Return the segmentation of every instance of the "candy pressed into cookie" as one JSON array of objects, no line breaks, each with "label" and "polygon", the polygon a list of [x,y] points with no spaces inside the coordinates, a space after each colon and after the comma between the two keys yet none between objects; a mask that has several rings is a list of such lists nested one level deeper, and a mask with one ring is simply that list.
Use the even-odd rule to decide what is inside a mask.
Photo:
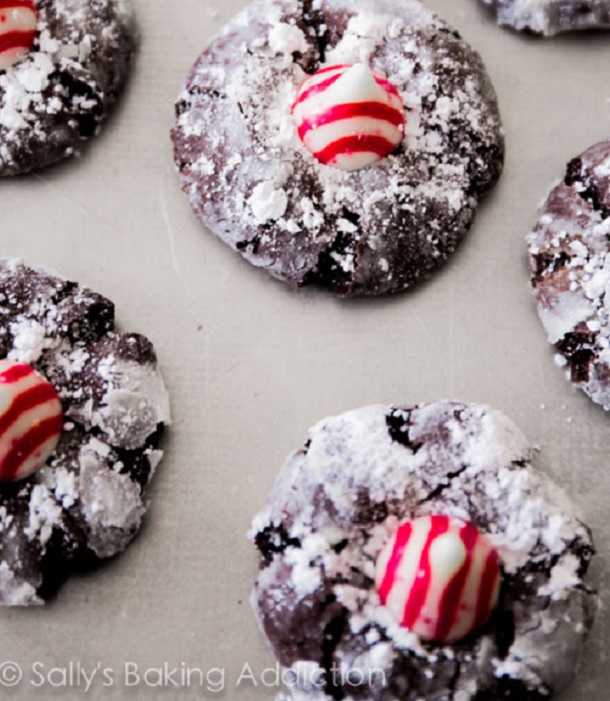
[{"label": "candy pressed into cookie", "polygon": [[455,31],[416,0],[255,0],[216,34],[193,67],[178,98],[172,138],[181,185],[196,215],[209,229],[249,261],[279,279],[295,285],[318,284],[345,296],[400,292],[430,275],[454,250],[471,225],[480,200],[499,178],[503,161],[503,137],[495,94],[480,58]]},{"label": "candy pressed into cookie", "polygon": [[531,464],[532,451],[520,430],[502,413],[485,406],[445,401],[411,406],[371,406],[326,419],[311,429],[305,447],[288,458],[261,512],[254,519],[250,535],[262,557],[252,601],[262,629],[276,658],[288,670],[284,675],[295,699],[358,699],[392,701],[493,701],[497,699],[542,700],[561,689],[569,680],[596,611],[597,597],[583,579],[594,550],[589,530],[566,495]]},{"label": "candy pressed into cookie", "polygon": [[126,0],[8,0],[0,5],[0,175],[15,175],[48,165],[79,152],[83,143],[95,135],[116,99],[127,76],[134,45],[133,19]]},{"label": "candy pressed into cookie", "polygon": [[121,552],[138,532],[146,509],[145,490],[163,453],[159,447],[164,429],[169,423],[169,401],[151,343],[141,335],[115,332],[113,303],[100,295],[43,268],[30,268],[15,259],[0,259],[0,462],[0,605],[25,605],[42,603],[72,570]]},{"label": "candy pressed into cookie", "polygon": [[610,0],[482,0],[485,4],[491,6],[497,15],[498,23],[504,25],[510,26],[518,30],[524,30],[543,35],[551,35],[568,31],[610,27]]},{"label": "candy pressed into cookie", "polygon": [[539,315],[549,340],[557,350],[556,363],[566,369],[567,377],[597,403],[610,410],[610,139],[594,146],[570,162],[563,180],[552,189],[541,209],[539,219],[528,240],[533,287]]}]

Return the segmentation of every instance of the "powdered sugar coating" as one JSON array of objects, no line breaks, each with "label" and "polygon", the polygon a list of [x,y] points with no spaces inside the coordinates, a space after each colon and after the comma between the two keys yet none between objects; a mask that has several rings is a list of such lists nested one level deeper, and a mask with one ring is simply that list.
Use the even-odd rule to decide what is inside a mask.
[{"label": "powdered sugar coating", "polygon": [[126,77],[134,43],[132,14],[126,0],[35,0],[38,13],[37,36],[32,49],[26,57],[0,74],[0,175],[12,175],[47,165],[79,152],[82,143],[94,135],[114,102]]},{"label": "powdered sugar coating", "polygon": [[[289,457],[262,511],[255,517],[250,534],[264,558],[252,599],[263,630],[280,662],[296,671],[307,660],[327,682],[306,693],[304,680],[294,697],[299,699],[358,698],[408,701],[425,700],[461,701],[503,698],[542,699],[569,681],[580,648],[593,619],[597,598],[582,580],[593,550],[590,534],[570,500],[547,477],[530,466],[532,452],[523,434],[504,414],[484,406],[447,402],[401,407],[371,406],[324,420],[311,429],[305,448]],[[437,512],[472,522],[498,551],[505,572],[498,609],[484,630],[457,645],[428,645],[397,624],[379,600],[374,587],[375,560],[399,522]],[[333,669],[362,671],[369,683],[356,689],[331,683]]]},{"label": "powdered sugar coating", "polygon": [[610,139],[594,146],[570,162],[564,180],[554,187],[542,206],[539,219],[528,239],[532,279],[539,315],[550,341],[558,351],[557,363],[566,369],[567,377],[589,395],[594,402],[610,410]]},{"label": "powdered sugar coating", "polygon": [[23,605],[42,603],[74,566],[84,560],[109,557],[123,550],[137,533],[146,509],[145,488],[161,456],[159,446],[164,428],[169,424],[169,402],[150,341],[136,334],[115,333],[113,303],[95,293],[42,268],[29,268],[17,259],[0,259],[0,357],[25,358],[54,385],[60,396],[64,414],[63,431],[55,452],[38,473],[19,483],[0,485],[0,604]]},{"label": "powdered sugar coating", "polygon": [[610,27],[610,0],[483,0],[484,4],[492,6],[497,14],[499,24],[510,26],[518,30],[524,30],[543,35],[552,35],[567,31]]},{"label": "powdered sugar coating", "polygon": [[[211,230],[250,262],[295,285],[314,283],[329,287],[342,295],[375,294],[400,291],[429,275],[455,248],[473,220],[480,197],[497,181],[503,161],[503,142],[495,95],[480,58],[453,30],[416,0],[349,0],[255,0],[221,30],[196,62],[176,103],[176,120],[172,133],[181,184],[195,213]],[[363,62],[387,77],[398,90],[406,109],[407,129],[398,151],[372,166],[348,174],[318,163],[299,140],[290,110],[301,83],[323,65]]]}]

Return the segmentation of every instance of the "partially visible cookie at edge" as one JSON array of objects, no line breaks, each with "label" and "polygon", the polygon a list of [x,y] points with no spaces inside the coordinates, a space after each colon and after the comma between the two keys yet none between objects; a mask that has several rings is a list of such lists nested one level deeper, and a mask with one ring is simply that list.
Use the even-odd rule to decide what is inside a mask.
[{"label": "partially visible cookie at edge", "polygon": [[[27,267],[18,259],[0,259],[0,358],[14,362],[21,373],[28,364],[56,389],[63,413],[58,445],[39,471],[24,479],[0,482],[0,605],[26,605],[43,603],[72,570],[122,552],[138,532],[147,507],[146,488],[162,456],[161,439],[170,421],[168,394],[158,368],[155,352],[149,340],[138,334],[117,332],[114,323],[114,305],[106,298],[47,269]],[[1,438],[12,429],[6,417],[25,412],[23,403],[7,408],[4,385],[2,389]],[[7,456],[2,447],[2,477],[6,471]]]},{"label": "partially visible cookie at edge", "polygon": [[[311,429],[305,447],[289,456],[261,512],[254,519],[250,534],[262,558],[252,603],[262,630],[291,683],[294,699],[301,701],[355,700],[380,701],[476,701],[514,698],[523,701],[543,701],[568,683],[597,609],[598,597],[584,578],[593,550],[591,535],[574,503],[544,474],[532,466],[533,452],[520,430],[503,413],[481,405],[442,401],[423,405],[370,406],[325,419]],[[434,514],[471,523],[497,552],[502,571],[497,607],[488,623],[458,642],[427,642],[398,622],[383,603],[377,575],[386,545],[404,525]],[[412,607],[432,616],[430,584],[436,575],[422,559],[422,579],[414,584]],[[459,600],[461,584],[447,602],[461,616]]]},{"label": "partially visible cookie at edge", "polygon": [[[213,38],[194,65],[176,102],[176,119],[172,132],[176,163],[182,187],[197,217],[216,235],[255,266],[264,268],[273,276],[294,285],[321,285],[343,296],[397,293],[428,277],[454,251],[471,225],[481,198],[496,182],[503,166],[503,135],[495,93],[480,56],[447,24],[416,0],[323,0],[256,0],[229,22]],[[317,71],[358,63],[366,65],[392,83],[404,104],[406,123],[398,149],[372,165],[348,172],[317,161],[301,142],[290,110],[302,84]]]},{"label": "partially visible cookie at edge", "polygon": [[564,179],[552,189],[541,208],[538,221],[528,237],[532,284],[540,317],[549,341],[556,349],[555,363],[566,370],[567,377],[595,402],[610,410],[610,139],[597,144],[569,162]]},{"label": "partially visible cookie at edge", "polygon": [[[0,176],[13,175],[43,167],[80,152],[83,144],[96,134],[116,100],[127,77],[135,41],[134,17],[128,0],[29,0],[14,4],[17,11],[31,13],[33,29],[18,56],[0,50],[0,59],[4,65],[0,73]],[[22,26],[3,23],[0,27],[5,46],[11,46],[25,33],[16,31]],[[3,12],[8,17],[15,9],[5,8]],[[18,19],[22,24],[28,20],[27,15]]]},{"label": "partially visible cookie at edge", "polygon": [[541,35],[549,36],[564,32],[602,28],[610,28],[610,0],[482,0],[483,3],[491,7],[496,14],[499,24]]}]

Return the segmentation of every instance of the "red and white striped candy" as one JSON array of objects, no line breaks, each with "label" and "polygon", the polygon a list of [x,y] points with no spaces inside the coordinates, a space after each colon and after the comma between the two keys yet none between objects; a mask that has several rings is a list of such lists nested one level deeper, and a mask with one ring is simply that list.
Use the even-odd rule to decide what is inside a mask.
[{"label": "red and white striped candy", "polygon": [[35,40],[38,15],[33,0],[0,0],[0,70],[5,70],[21,59],[31,48]]},{"label": "red and white striped candy", "polygon": [[388,155],[394,151],[403,138],[405,121],[404,106],[396,88],[382,75],[361,63],[335,65],[323,68],[311,76],[300,88],[292,108],[292,113],[298,129],[299,136],[307,148],[321,163],[335,166],[348,171],[365,167]]},{"label": "red and white striped candy", "polygon": [[56,390],[43,376],[28,365],[3,359],[0,363],[0,482],[9,482],[23,479],[42,467],[55,449],[62,431],[62,410],[60,401]]},{"label": "red and white striped candy", "polygon": [[440,514],[418,518],[402,525],[381,552],[376,564],[376,586],[380,599],[399,623],[426,641],[453,642],[464,638],[485,624],[497,604],[500,585],[500,568],[497,552],[472,524]]}]

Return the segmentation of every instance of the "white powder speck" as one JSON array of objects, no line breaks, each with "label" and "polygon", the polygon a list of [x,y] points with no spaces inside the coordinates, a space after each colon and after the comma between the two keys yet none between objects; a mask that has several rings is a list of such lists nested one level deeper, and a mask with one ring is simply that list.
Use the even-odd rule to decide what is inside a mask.
[{"label": "white powder speck", "polygon": [[254,190],[248,201],[251,210],[254,217],[258,223],[264,223],[270,220],[280,219],[286,211],[288,200],[286,192],[282,189],[277,189],[272,181],[265,181],[257,185]]}]

